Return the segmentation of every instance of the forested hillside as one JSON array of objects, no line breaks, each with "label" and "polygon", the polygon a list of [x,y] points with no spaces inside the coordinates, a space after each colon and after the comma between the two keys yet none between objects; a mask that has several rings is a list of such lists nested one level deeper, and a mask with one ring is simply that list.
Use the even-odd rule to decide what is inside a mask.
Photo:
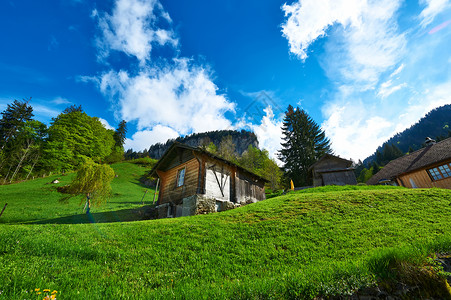
[{"label": "forested hillside", "polygon": [[256,136],[253,132],[243,130],[239,131],[233,130],[216,130],[218,131],[213,131],[201,133],[196,133],[183,137],[179,137],[175,139],[170,139],[165,143],[157,143],[150,146],[149,148],[139,152],[134,152],[133,149],[129,149],[125,154],[126,159],[144,157],[148,156],[155,159],[159,159],[174,142],[179,142],[194,147],[203,146],[207,146],[212,142],[218,149],[222,140],[228,136],[231,136],[233,144],[235,145],[235,150],[238,155],[242,155],[247,150],[250,145],[258,148],[258,140]]},{"label": "forested hillside", "polygon": [[450,126],[451,120],[451,105],[444,105],[429,112],[415,124],[402,132],[395,135],[379,147],[377,148],[376,152],[363,161],[364,165],[369,166],[372,162],[376,160],[376,156],[377,152],[383,153],[385,145],[394,145],[401,150],[403,154],[417,150],[422,148],[426,137],[429,137],[438,141],[451,136],[451,130]]}]

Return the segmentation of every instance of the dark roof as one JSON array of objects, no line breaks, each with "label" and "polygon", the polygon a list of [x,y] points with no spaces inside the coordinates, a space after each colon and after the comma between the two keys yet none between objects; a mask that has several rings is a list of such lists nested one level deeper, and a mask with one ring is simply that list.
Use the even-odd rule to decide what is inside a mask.
[{"label": "dark roof", "polygon": [[225,159],[215,155],[199,147],[192,147],[178,142],[174,142],[170,147],[163,155],[157,163],[152,169],[149,174],[154,177],[156,170],[168,163],[172,160],[177,153],[177,149],[183,149],[195,151],[199,153],[202,153],[211,157],[217,160],[219,160],[229,165],[234,166],[243,171],[265,182],[269,182],[270,181],[236,164]]},{"label": "dark roof", "polygon": [[[338,156],[332,155],[333,154],[328,154],[326,153],[316,162],[309,167],[309,171],[311,170],[317,165],[324,160],[329,159],[337,159],[342,161],[346,163],[348,168],[345,170],[350,169],[353,170],[353,168],[350,168],[352,164],[352,161],[350,160],[345,159]],[[346,169],[342,169],[344,170]]]},{"label": "dark roof", "polygon": [[451,137],[440,142],[426,147],[394,160],[391,161],[377,173],[368,180],[367,183],[373,185],[378,183],[383,180],[391,180],[402,174],[418,170],[437,163],[451,159]]}]

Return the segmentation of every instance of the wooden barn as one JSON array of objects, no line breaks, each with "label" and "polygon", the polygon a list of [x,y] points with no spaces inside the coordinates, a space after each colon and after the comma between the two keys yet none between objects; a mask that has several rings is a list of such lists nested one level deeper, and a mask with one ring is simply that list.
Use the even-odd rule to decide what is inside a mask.
[{"label": "wooden barn", "polygon": [[150,175],[159,179],[160,187],[157,204],[158,218],[187,216],[225,210],[266,199],[264,185],[267,180],[244,169],[233,163],[212,154],[200,148],[195,148],[175,142],[165,153],[152,170]]},{"label": "wooden barn", "polygon": [[437,143],[429,138],[426,141],[427,146],[421,149],[399,158],[391,161],[378,172],[368,180],[367,184],[373,185],[380,184],[398,185],[410,188],[430,188],[434,187],[451,189],[451,138],[446,139]]},{"label": "wooden barn", "polygon": [[357,181],[354,173],[354,169],[352,166],[352,161],[348,160],[329,154],[325,154],[314,164],[309,168],[313,178],[313,187],[331,185],[356,185]]}]

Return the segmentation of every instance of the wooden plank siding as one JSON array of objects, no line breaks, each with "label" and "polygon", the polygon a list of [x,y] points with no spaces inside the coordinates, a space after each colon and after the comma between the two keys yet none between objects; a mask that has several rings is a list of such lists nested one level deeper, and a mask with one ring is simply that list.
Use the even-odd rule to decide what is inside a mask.
[{"label": "wooden plank siding", "polygon": [[231,177],[233,174],[232,169],[233,167],[223,162],[206,157],[204,157],[205,161],[205,196],[226,201],[233,201],[233,197],[231,197],[231,181],[234,179]]},{"label": "wooden plank siding", "polygon": [[[434,187],[441,188],[451,189],[451,177],[434,181],[426,170],[437,167],[450,162],[442,162],[437,164],[429,166],[424,169],[418,170],[414,172],[399,175],[397,179],[398,179],[398,184],[410,188],[430,188]],[[414,187],[412,183],[414,183]]]},{"label": "wooden plank siding", "polygon": [[249,200],[254,199],[257,201],[264,200],[265,198],[264,182],[257,182],[242,172],[237,172],[235,181],[236,191],[236,202],[240,203],[244,203]]},{"label": "wooden plank siding", "polygon": [[[192,158],[192,159],[186,162],[176,166],[164,172],[160,170],[157,170],[158,175],[160,178],[161,185],[160,190],[158,204],[159,205],[166,203],[170,203],[179,204],[183,198],[191,196],[196,194],[198,185],[199,178],[198,174],[199,170],[199,163],[196,158]],[[176,186],[177,176],[179,170],[184,169],[182,168],[186,168],[185,173],[185,177],[183,185],[179,187]]]}]

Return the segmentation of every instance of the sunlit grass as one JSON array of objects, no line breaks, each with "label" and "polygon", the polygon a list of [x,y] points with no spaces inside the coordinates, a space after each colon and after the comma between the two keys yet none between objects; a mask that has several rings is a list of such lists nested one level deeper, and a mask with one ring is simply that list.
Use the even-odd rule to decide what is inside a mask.
[{"label": "sunlit grass", "polygon": [[[310,299],[319,295],[346,295],[361,287],[372,285],[386,274],[386,265],[393,261],[411,260],[423,264],[431,252],[451,250],[451,191],[438,189],[412,190],[401,188],[354,188],[330,187],[292,193],[229,211],[207,215],[147,221],[73,224],[17,224],[14,218],[7,224],[0,225],[0,299],[28,299],[25,292],[35,287],[47,287],[58,291],[58,299],[169,299]],[[134,178],[135,171],[125,165],[115,166],[119,176],[115,181],[118,200],[110,203],[114,209],[138,206],[144,188],[126,178]],[[43,210],[49,209],[42,200],[34,206]],[[52,201],[51,209],[64,205]],[[41,212],[41,217],[48,219],[47,214]]]}]

